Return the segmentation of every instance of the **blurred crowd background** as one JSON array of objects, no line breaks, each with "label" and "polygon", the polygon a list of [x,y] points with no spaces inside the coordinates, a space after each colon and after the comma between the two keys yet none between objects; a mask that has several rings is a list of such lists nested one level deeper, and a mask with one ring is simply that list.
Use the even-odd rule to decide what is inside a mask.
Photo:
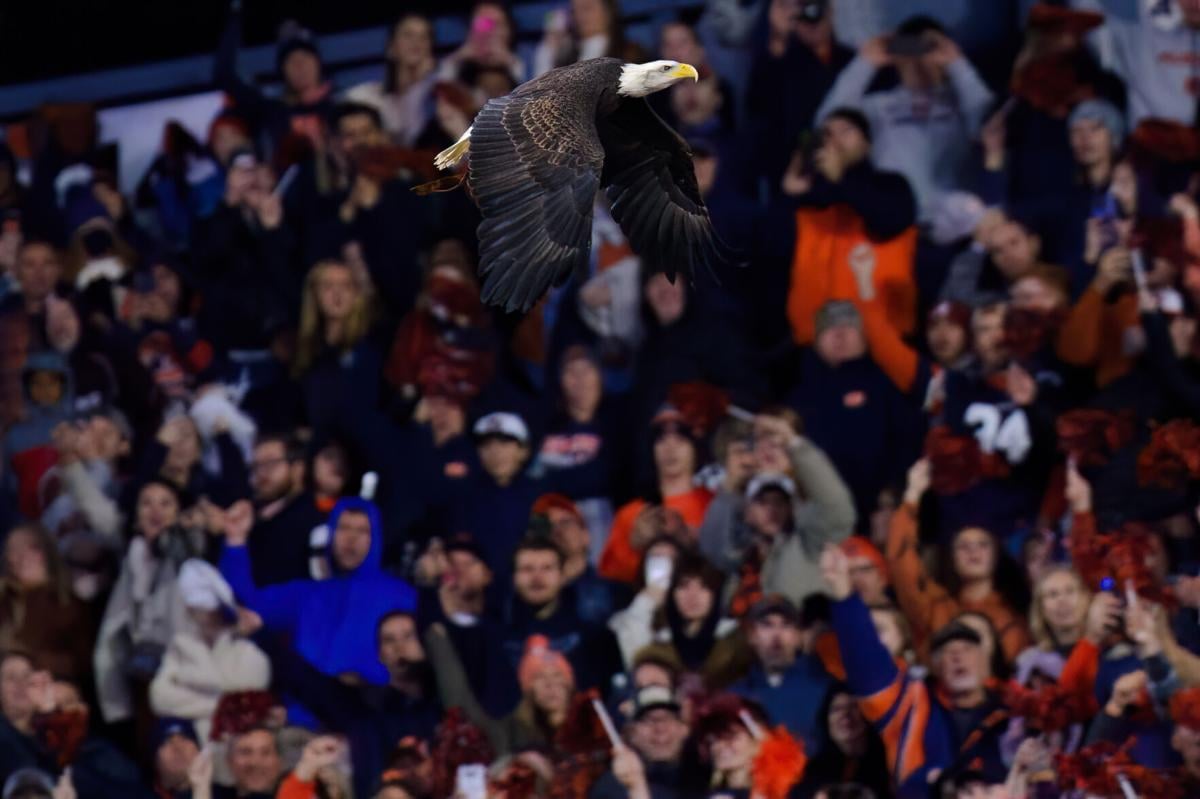
[{"label": "blurred crowd background", "polygon": [[[308,3],[287,10],[236,1],[180,9],[173,34],[160,7],[80,11],[55,62],[41,6],[11,11],[0,40],[42,55],[9,71],[0,101],[0,431],[0,795],[5,799],[217,798],[582,799],[1186,796],[1200,795],[1200,130],[1200,0],[706,0],[614,0],[380,8]],[[598,196],[589,265],[521,316],[482,305],[475,263],[477,212],[467,193],[413,194],[484,103],[558,66],[600,56],[692,63],[700,78],[649,98],[656,111],[686,139],[712,223],[740,260],[674,283],[634,252]],[[88,60],[118,22],[127,43]]]}]

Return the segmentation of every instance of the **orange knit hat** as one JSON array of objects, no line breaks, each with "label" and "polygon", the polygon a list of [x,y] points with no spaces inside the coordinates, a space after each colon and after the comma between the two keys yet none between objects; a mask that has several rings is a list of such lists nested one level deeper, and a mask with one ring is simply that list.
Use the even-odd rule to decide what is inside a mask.
[{"label": "orange knit hat", "polygon": [[524,653],[518,667],[518,678],[522,692],[526,692],[535,676],[544,669],[552,669],[560,671],[570,682],[574,683],[574,674],[571,666],[564,656],[550,647],[549,639],[542,635],[532,635],[526,640]]}]

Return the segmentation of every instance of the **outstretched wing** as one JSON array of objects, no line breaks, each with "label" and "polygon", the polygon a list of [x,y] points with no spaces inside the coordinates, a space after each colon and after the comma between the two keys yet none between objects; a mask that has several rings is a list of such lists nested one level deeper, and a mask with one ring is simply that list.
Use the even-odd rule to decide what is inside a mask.
[{"label": "outstretched wing", "polygon": [[528,310],[552,284],[563,282],[575,267],[586,262],[590,251],[592,211],[604,156],[592,115],[573,99],[536,93],[491,99],[473,120],[469,152],[469,180],[483,218],[478,230],[484,301],[513,310]]},{"label": "outstretched wing", "polygon": [[598,129],[604,150],[604,165],[602,181],[610,201],[612,215],[621,227],[633,248],[649,267],[665,272],[672,281],[679,271],[689,278],[701,267],[711,270],[726,257],[728,250],[714,232],[695,177],[691,152],[686,142],[661,119],[643,99],[623,99],[615,111],[599,120]]}]

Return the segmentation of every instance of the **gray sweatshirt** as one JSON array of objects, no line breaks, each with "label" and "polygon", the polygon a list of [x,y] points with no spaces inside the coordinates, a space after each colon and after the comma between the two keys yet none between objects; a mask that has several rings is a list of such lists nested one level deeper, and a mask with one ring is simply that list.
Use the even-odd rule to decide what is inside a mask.
[{"label": "gray sweatshirt", "polygon": [[860,55],[848,64],[839,76],[817,112],[818,122],[839,107],[857,108],[868,118],[872,132],[872,158],[878,168],[903,174],[909,181],[917,199],[920,220],[927,220],[940,194],[963,187],[969,177],[973,141],[993,100],[993,95],[966,59],[961,57],[946,68],[947,82],[937,89],[926,92],[915,92],[901,85],[886,91],[867,93],[867,89],[876,73],[876,67]]},{"label": "gray sweatshirt", "polygon": [[1196,92],[1200,90],[1200,32],[1183,24],[1176,3],[1157,3],[1152,6],[1129,0],[1084,0],[1076,5],[1100,11],[1106,15],[1106,23],[1089,35],[1089,43],[1097,53],[1103,66],[1118,75],[1126,83],[1129,121],[1131,129],[1144,119],[1151,117],[1164,118],[1191,125],[1196,117]]},{"label": "gray sweatshirt", "polygon": [[[764,561],[761,575],[764,592],[781,594],[798,605],[809,595],[823,590],[818,563],[825,544],[841,542],[852,533],[856,518],[852,495],[825,453],[802,437],[789,453],[795,480],[808,499],[798,500],[793,505],[794,532],[776,537]],[[716,567],[730,575],[737,571],[747,547],[752,543],[753,534],[743,522],[744,498],[721,489],[710,504],[699,531],[700,550]]]}]

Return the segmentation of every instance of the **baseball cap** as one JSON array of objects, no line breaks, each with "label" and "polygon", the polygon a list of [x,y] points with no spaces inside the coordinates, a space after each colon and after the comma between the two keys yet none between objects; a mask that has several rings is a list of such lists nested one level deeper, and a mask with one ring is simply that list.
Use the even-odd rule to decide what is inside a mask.
[{"label": "baseball cap", "polygon": [[477,540],[469,532],[461,532],[451,536],[444,544],[444,551],[447,553],[456,552],[467,552],[483,563],[487,564],[487,559]]},{"label": "baseball cap", "polygon": [[773,594],[763,598],[753,605],[748,615],[751,623],[758,623],[773,615],[778,615],[783,617],[785,621],[795,626],[800,627],[800,614],[794,604],[781,595]]},{"label": "baseball cap", "polygon": [[954,641],[966,641],[978,645],[982,645],[982,640],[978,632],[968,625],[960,621],[952,621],[942,627],[933,635],[930,645],[930,652],[934,653],[944,646]]},{"label": "baseball cap", "polygon": [[517,414],[506,412],[495,412],[486,415],[477,420],[473,428],[473,433],[476,438],[482,438],[495,436],[508,438],[524,445],[529,444],[529,433],[526,424]]},{"label": "baseball cap", "polygon": [[748,483],[745,495],[747,499],[754,499],[765,490],[774,488],[783,492],[793,499],[796,495],[795,482],[785,475],[780,473],[766,472],[755,475]]},{"label": "baseball cap", "polygon": [[633,718],[637,720],[650,711],[657,709],[667,709],[679,714],[681,706],[671,691],[664,686],[654,686],[647,686],[639,690],[634,697],[634,709]]}]

